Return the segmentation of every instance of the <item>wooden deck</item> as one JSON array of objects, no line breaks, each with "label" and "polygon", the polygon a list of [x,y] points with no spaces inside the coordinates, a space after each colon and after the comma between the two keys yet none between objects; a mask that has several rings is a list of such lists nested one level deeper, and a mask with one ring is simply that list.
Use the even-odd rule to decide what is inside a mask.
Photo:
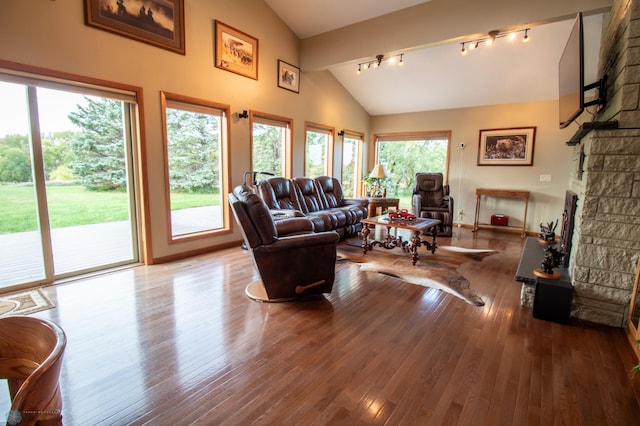
[{"label": "wooden deck", "polygon": [[[137,261],[133,254],[133,245],[131,241],[131,231],[129,223],[125,221],[53,229],[51,235],[54,254],[54,263],[56,275],[121,263],[132,263]],[[0,235],[0,288],[27,282],[44,279],[44,271],[42,251],[39,232],[26,232]]]},{"label": "wooden deck", "polygon": [[[131,227],[128,221],[121,221],[98,224],[52,229],[52,241],[54,256],[54,265],[56,276],[68,275],[78,271],[84,271],[137,262],[138,257],[134,250]],[[44,276],[44,269],[42,258],[42,250],[38,231],[0,235],[0,290],[21,283],[42,280]],[[185,233],[194,232],[221,225],[221,207],[205,207],[202,208],[185,209],[173,212],[172,223],[174,233]]]},{"label": "wooden deck", "polygon": [[[249,253],[237,247],[167,264],[131,268],[46,288],[57,307],[34,315],[58,322],[69,336],[61,380],[66,425],[184,425],[188,424],[269,425],[633,425],[640,419],[640,377],[632,379],[629,372],[636,360],[622,330],[579,322],[563,325],[533,318],[531,309],[520,306],[520,285],[513,280],[524,241],[517,235],[485,231],[474,236],[471,230],[456,228],[452,238],[439,238],[439,244],[492,249],[500,253],[460,266],[460,271],[487,304],[478,308],[437,290],[408,284],[380,274],[360,272],[355,264],[337,263],[334,292],[318,299],[279,304],[257,303],[244,296],[244,286],[256,277]],[[428,267],[428,254],[419,259],[417,267]]]}]

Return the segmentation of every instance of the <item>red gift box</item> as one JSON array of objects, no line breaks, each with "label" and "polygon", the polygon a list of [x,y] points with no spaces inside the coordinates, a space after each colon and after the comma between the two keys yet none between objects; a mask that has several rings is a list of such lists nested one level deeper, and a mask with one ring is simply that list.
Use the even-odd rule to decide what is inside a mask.
[{"label": "red gift box", "polygon": [[508,226],[509,217],[505,215],[501,214],[496,214],[491,216],[491,225],[500,226]]}]

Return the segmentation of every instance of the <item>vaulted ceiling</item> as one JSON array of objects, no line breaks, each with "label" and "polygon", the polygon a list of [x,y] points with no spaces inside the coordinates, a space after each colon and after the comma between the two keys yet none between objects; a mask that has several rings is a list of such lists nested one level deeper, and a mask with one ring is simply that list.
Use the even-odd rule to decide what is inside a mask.
[{"label": "vaulted ceiling", "polygon": [[[605,0],[573,0],[533,2],[513,2],[509,0],[296,0],[265,0],[301,40],[302,70],[328,69],[371,115],[377,115],[558,99],[558,62],[578,11],[585,11],[585,83],[597,80],[597,61],[600,44],[603,16],[612,1]],[[491,30],[514,30],[529,28],[530,43],[521,43],[522,32],[516,40],[499,39],[492,47],[485,46],[461,56],[461,42],[484,36]],[[385,60],[380,67],[357,74],[358,64],[373,59],[378,53],[388,56],[403,52],[404,67],[392,66]]]}]

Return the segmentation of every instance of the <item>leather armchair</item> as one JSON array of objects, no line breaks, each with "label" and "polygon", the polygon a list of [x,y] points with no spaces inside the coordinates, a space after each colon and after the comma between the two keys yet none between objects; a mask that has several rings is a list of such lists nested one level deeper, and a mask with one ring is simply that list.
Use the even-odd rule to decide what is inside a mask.
[{"label": "leather armchair", "polygon": [[412,197],[412,205],[414,213],[418,217],[436,219],[442,222],[438,236],[452,236],[454,201],[449,192],[449,185],[444,185],[443,173],[416,173],[416,181]]},{"label": "leather armchair", "polygon": [[[243,238],[260,276],[261,280],[249,284],[245,291],[250,298],[261,301],[282,301],[294,299],[305,295],[327,293],[332,291],[335,276],[336,246],[340,236],[334,231],[314,233],[311,221],[304,217],[294,217],[281,220],[277,225],[264,201],[248,186],[242,185],[235,188],[228,198],[235,219],[241,230]],[[279,230],[286,229],[287,235],[280,235]]]}]

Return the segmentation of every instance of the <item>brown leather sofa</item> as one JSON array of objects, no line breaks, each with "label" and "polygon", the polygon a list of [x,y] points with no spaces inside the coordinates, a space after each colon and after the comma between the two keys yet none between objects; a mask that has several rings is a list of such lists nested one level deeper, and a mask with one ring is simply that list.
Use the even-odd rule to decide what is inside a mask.
[{"label": "brown leather sofa", "polygon": [[280,220],[276,222],[263,200],[249,186],[240,185],[227,195],[235,220],[240,227],[243,238],[262,280],[249,284],[245,290],[247,296],[255,300],[266,301],[284,301],[311,294],[331,293],[335,276],[336,247],[339,237],[335,231],[314,233],[312,221],[305,217],[293,217]]},{"label": "brown leather sofa", "polygon": [[283,216],[306,217],[312,221],[315,232],[336,231],[342,238],[355,237],[362,228],[361,220],[367,217],[368,199],[344,198],[341,185],[337,179],[325,176],[315,178],[299,177],[291,179],[280,177],[275,177],[264,180],[257,184],[257,192],[275,216]]}]

